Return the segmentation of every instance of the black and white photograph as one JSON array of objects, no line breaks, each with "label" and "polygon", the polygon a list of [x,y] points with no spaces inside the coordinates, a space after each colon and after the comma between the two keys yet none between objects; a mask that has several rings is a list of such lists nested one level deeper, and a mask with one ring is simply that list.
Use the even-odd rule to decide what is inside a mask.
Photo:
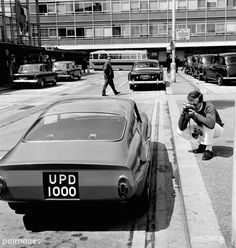
[{"label": "black and white photograph", "polygon": [[0,0],[0,231],[0,248],[236,248],[236,110],[235,106],[236,92],[236,0],[230,0],[5,0]]}]

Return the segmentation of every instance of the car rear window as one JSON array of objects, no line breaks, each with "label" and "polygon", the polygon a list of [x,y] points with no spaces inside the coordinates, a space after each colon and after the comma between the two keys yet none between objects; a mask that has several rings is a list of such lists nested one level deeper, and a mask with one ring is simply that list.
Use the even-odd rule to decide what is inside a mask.
[{"label": "car rear window", "polygon": [[143,62],[141,63],[135,63],[134,65],[134,69],[146,68],[155,67],[159,67],[159,64],[156,62]]},{"label": "car rear window", "polygon": [[123,116],[111,114],[85,113],[67,113],[65,114],[61,114],[46,116],[40,119],[31,129],[26,135],[24,139],[26,141],[36,141],[69,140],[102,140],[113,141],[120,140],[123,136],[126,124],[126,120]]},{"label": "car rear window", "polygon": [[42,65],[38,64],[28,64],[24,65],[21,65],[18,70],[19,73],[26,72],[24,73],[31,72],[39,72],[40,70],[40,66]]},{"label": "car rear window", "polygon": [[211,63],[212,61],[213,56],[205,56],[203,57],[202,58],[202,63],[205,63],[203,64],[207,63]]}]

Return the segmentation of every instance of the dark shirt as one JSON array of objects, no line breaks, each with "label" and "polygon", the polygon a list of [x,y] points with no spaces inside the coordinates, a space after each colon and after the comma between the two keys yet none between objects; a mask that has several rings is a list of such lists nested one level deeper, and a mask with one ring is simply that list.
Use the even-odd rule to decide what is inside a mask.
[{"label": "dark shirt", "polygon": [[223,127],[224,124],[221,119],[218,112],[214,106],[211,102],[203,102],[203,106],[201,110],[197,112],[197,110],[195,116],[193,117],[190,117],[188,113],[182,112],[178,123],[179,129],[182,131],[187,128],[188,123],[190,119],[191,118],[194,120],[197,125],[202,126],[204,125],[209,128],[212,129],[215,127],[215,123],[217,123],[221,126]]},{"label": "dark shirt", "polygon": [[103,68],[104,74],[104,78],[107,79],[113,79],[114,77],[114,72],[112,67],[109,61],[106,61]]}]

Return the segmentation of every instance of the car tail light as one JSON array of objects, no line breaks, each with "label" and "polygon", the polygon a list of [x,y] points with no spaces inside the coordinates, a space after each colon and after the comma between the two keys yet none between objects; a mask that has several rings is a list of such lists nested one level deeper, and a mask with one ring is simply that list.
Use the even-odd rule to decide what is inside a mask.
[{"label": "car tail light", "polygon": [[121,177],[120,178],[118,184],[118,194],[120,198],[125,199],[127,197],[129,189],[129,182],[127,178],[123,176]]},{"label": "car tail light", "polygon": [[7,187],[6,188],[6,183],[3,177],[0,177],[0,199],[4,197],[6,195],[6,191]]}]

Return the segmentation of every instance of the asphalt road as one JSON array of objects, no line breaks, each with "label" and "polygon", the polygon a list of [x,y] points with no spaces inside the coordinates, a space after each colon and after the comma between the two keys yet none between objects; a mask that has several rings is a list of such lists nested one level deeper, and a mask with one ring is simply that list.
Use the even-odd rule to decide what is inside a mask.
[{"label": "asphalt road", "polygon": [[[132,210],[128,210],[122,206],[109,206],[104,205],[82,206],[72,211],[65,209],[59,209],[55,211],[48,210],[23,216],[15,213],[9,209],[6,203],[0,201],[0,226],[2,231],[0,235],[0,246],[7,247],[24,247],[34,242],[33,247],[103,247],[148,247],[174,247],[187,247],[187,240],[185,236],[185,224],[183,216],[182,201],[179,191],[179,183],[176,176],[176,162],[170,122],[170,115],[167,103],[168,99],[175,100],[180,108],[189,90],[200,89],[204,95],[204,99],[213,101],[225,123],[225,128],[223,136],[217,140],[213,149],[215,156],[212,160],[205,162],[201,161],[201,155],[196,155],[198,165],[223,235],[229,248],[230,247],[231,209],[231,181],[233,158],[234,104],[236,89],[234,85],[220,87],[213,83],[205,83],[178,72],[176,83],[168,84],[166,91],[156,88],[140,88],[133,92],[129,90],[127,83],[127,72],[117,71],[114,79],[117,89],[123,93],[118,96],[135,100],[140,110],[145,111],[152,124],[152,134],[153,168],[151,205],[148,212],[138,216],[134,215]],[[56,87],[47,87],[43,89],[30,88],[12,91],[1,92],[0,105],[0,156],[4,155],[17,141],[27,128],[39,114],[43,107],[50,102],[67,95],[101,95],[103,80],[103,75],[99,72],[94,72],[83,77],[80,81],[66,82],[59,82]],[[108,87],[107,94],[114,95]],[[26,242],[26,245],[19,242]]]}]

